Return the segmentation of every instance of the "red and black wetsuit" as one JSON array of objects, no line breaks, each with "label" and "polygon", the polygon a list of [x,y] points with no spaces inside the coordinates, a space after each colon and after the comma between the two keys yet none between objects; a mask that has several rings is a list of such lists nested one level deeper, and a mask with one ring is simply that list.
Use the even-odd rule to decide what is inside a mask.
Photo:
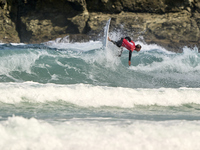
[{"label": "red and black wetsuit", "polygon": [[118,46],[118,47],[122,47],[120,46],[124,47],[129,50],[129,61],[131,61],[131,58],[133,50],[135,50],[135,44],[131,39],[130,37],[124,37],[126,38],[122,38],[118,41],[116,41],[116,42],[111,40],[111,42]]}]

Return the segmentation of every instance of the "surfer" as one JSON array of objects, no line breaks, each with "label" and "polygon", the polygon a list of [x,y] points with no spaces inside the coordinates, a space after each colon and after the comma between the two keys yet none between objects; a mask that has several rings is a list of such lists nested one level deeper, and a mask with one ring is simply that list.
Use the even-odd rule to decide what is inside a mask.
[{"label": "surfer", "polygon": [[141,45],[139,44],[135,45],[135,44],[131,39],[130,37],[121,38],[120,40],[116,41],[111,40],[108,36],[108,41],[112,42],[114,44],[119,47],[121,47],[121,50],[119,56],[120,57],[122,53],[123,49],[122,47],[124,47],[129,50],[129,62],[128,60],[129,67],[131,64],[131,59],[132,53],[134,50],[138,52],[141,50]]}]

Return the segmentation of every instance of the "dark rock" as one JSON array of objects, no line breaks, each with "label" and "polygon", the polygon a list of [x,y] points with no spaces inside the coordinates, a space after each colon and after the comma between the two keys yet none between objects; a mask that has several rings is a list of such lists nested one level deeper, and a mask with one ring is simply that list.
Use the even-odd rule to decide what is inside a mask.
[{"label": "dark rock", "polygon": [[195,45],[200,46],[200,0],[178,0],[174,1],[168,0],[136,0],[132,1],[124,0],[95,0],[91,1],[87,0],[17,0],[0,0],[0,20],[1,24],[0,29],[0,40],[3,42],[13,42],[36,43],[44,42],[69,35],[71,41],[83,41],[90,40],[87,38],[97,39],[103,36],[103,29],[108,19],[112,18],[110,29],[111,32],[120,31],[124,35],[131,36],[134,40],[138,40],[142,36],[147,43],[156,43],[166,47],[170,50],[180,52],[183,46]]}]

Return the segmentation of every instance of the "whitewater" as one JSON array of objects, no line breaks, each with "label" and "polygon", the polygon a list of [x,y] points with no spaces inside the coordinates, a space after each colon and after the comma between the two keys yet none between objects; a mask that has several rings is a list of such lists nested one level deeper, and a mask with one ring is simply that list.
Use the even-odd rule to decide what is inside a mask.
[{"label": "whitewater", "polygon": [[[0,44],[0,138],[0,149],[5,150],[59,150],[69,150],[74,149],[79,150],[120,150],[124,149],[147,150],[198,149],[200,146],[199,140],[200,136],[200,93],[200,55],[196,47],[193,48],[183,47],[183,53],[174,53],[156,44],[148,44],[136,41],[136,44],[142,45],[142,51],[132,53],[132,66],[128,66],[128,52],[125,48],[121,57],[117,57],[119,49],[110,42],[105,50],[102,47],[102,40],[92,41],[81,43],[78,42],[70,43],[67,38],[63,40],[59,39],[40,44],[28,44],[20,43]],[[116,33],[110,33],[110,37],[115,41],[121,36]]]}]

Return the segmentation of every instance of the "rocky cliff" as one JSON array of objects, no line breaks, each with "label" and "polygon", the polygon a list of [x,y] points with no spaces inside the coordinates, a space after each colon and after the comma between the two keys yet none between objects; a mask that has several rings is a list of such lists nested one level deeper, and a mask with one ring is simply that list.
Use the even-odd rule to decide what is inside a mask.
[{"label": "rocky cliff", "polygon": [[177,1],[169,0],[0,0],[0,20],[1,24],[0,31],[0,40],[3,42],[14,42],[35,43],[39,43],[70,35],[71,39],[74,40],[83,41],[89,39],[95,39],[100,34],[101,34],[106,22],[109,18],[112,18],[110,31],[120,31],[122,34],[130,36],[136,40],[143,40],[148,43],[156,43],[177,51],[181,50],[181,46],[193,46],[195,45],[199,47],[200,43],[200,0],[175,0]]}]

